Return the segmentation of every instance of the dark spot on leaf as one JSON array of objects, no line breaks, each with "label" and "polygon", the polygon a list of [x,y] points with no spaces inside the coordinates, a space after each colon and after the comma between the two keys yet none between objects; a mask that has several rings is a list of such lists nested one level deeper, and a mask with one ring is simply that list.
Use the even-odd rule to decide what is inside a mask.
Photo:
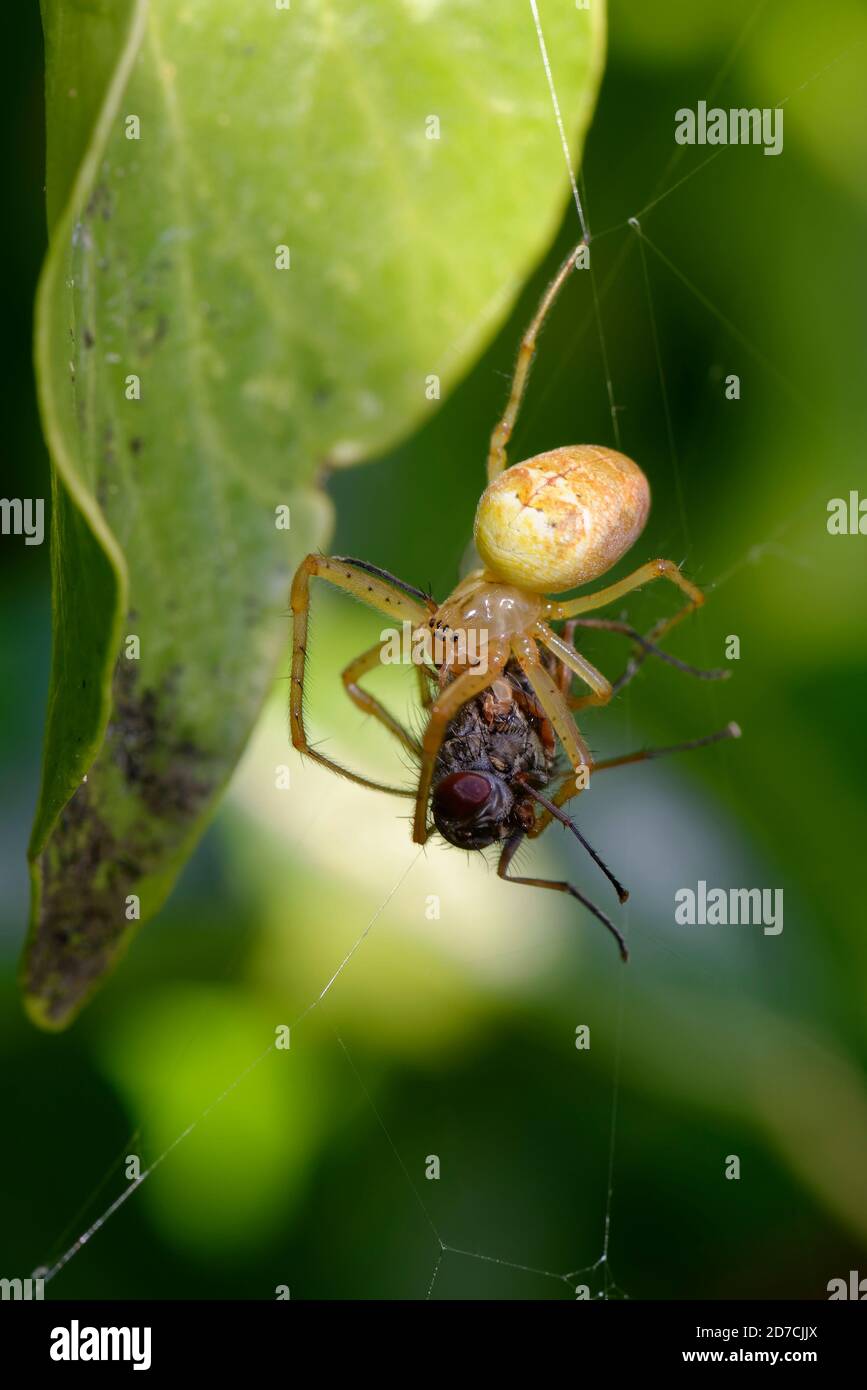
[{"label": "dark spot on leaf", "polygon": [[95,187],[85,209],[85,216],[91,219],[100,215],[104,221],[110,220],[112,213],[112,207],[110,191],[105,184],[99,183]]},{"label": "dark spot on leaf", "polygon": [[109,967],[130,924],[124,916],[124,903],[139,873],[117,863],[115,835],[95,807],[89,785],[80,786],[62,812],[42,859],[42,887],[39,917],[25,959],[26,992],[39,1000],[40,1013],[49,1024],[59,1025],[86,996]]},{"label": "dark spot on leaf", "polygon": [[153,689],[139,690],[138,663],[122,661],[116,666],[114,682],[114,707],[106,738],[129,789],[138,795],[152,814],[162,819],[194,818],[213,790],[213,777],[208,775],[203,755],[190,738],[177,734],[183,721],[177,717],[176,676],[167,678],[159,692]]},{"label": "dark spot on leaf", "polygon": [[214,759],[197,745],[184,723],[177,670],[165,677],[158,688],[142,687],[137,663],[121,659],[116,666],[113,687],[113,709],[103,745],[86,782],[81,783],[64,807],[39,860],[42,878],[39,912],[25,957],[25,990],[45,1023],[60,1027],[73,1015],[116,961],[139,922],[125,916],[127,896],[142,896],[142,917],[149,915],[141,881],[161,870],[172,853],[180,849],[219,782],[220,771]]}]

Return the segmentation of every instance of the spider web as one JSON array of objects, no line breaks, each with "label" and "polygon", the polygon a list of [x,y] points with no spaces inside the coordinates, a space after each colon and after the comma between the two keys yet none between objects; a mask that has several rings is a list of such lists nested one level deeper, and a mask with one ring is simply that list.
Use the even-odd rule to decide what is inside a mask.
[{"label": "spider web", "polygon": [[[643,220],[663,202],[728,153],[723,145],[674,179],[686,148],[676,147],[647,202],[628,218],[595,234],[591,229],[586,188],[573,168],[538,0],[529,0],[528,42],[535,40],[550,97],[554,131],[560,143],[581,239],[591,244],[590,266],[591,310],[575,332],[576,342],[592,324],[598,343],[614,443],[620,445],[618,407],[602,313],[606,293],[619,274],[631,245],[638,246],[645,294],[650,355],[657,375],[667,436],[667,447],[683,543],[688,552],[692,545],[665,364],[665,349],[659,336],[651,258],[668,271],[776,383],[780,390],[803,411],[810,410],[797,390],[754,341],[693,282],[647,232]],[[331,1025],[336,1043],[378,1125],[398,1170],[409,1188],[433,1241],[430,1276],[419,1296],[434,1298],[444,1261],[465,1259],[545,1279],[573,1294],[576,1286],[592,1284],[591,1295],[600,1298],[629,1297],[615,1280],[610,1261],[611,1236],[614,1223],[623,1030],[626,1005],[626,972],[617,970],[617,1000],[613,1021],[614,1043],[611,1073],[607,1165],[598,1254],[590,1263],[560,1272],[451,1243],[422,1197],[393,1136],[340,1031]],[[94,1208],[140,1134],[135,1129],[115,1156],[102,1179],[53,1244],[54,1255],[33,1271],[34,1275],[50,1283],[206,1120],[277,1050],[276,1038],[202,1107],[158,1156],[86,1225],[85,1214]],[[330,995],[423,855],[417,848],[317,994],[301,1009],[291,1026],[292,1034],[316,1011],[324,1011]],[[771,558],[809,566],[810,560],[782,543],[786,534],[815,499],[811,496],[769,535],[757,537],[716,579],[703,586],[708,593],[719,589],[745,568]],[[729,73],[738,54],[766,10],[769,0],[761,0],[749,17],[707,91],[708,104]],[[592,249],[603,237],[629,233],[605,281],[599,285]],[[776,106],[781,107],[831,70],[844,53],[810,75]],[[627,737],[631,732],[630,689],[620,699]],[[537,409],[556,385],[557,369],[537,397]],[[625,935],[629,938],[629,904],[623,908]],[[699,640],[706,644],[707,636],[699,624]],[[707,692],[710,702],[716,699],[712,686]],[[710,666],[705,650],[702,664]],[[629,868],[628,842],[624,854]],[[814,496],[825,496],[821,486]]]}]

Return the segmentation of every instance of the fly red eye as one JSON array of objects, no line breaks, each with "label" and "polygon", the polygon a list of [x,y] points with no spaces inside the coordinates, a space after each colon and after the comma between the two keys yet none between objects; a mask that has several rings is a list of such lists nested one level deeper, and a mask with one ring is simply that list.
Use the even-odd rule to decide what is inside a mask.
[{"label": "fly red eye", "polygon": [[491,795],[491,786],[487,777],[471,772],[457,772],[447,776],[438,783],[434,791],[434,800],[437,808],[442,814],[455,821],[464,821],[473,818],[489,800]]}]

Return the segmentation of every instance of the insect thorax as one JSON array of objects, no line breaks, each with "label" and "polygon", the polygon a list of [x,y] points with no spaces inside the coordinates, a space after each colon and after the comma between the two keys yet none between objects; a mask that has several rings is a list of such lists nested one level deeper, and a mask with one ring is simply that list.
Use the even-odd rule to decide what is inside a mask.
[{"label": "insect thorax", "polygon": [[501,677],[496,680],[491,688],[464,705],[448,726],[435,766],[434,783],[456,771],[485,771],[494,773],[510,784],[519,772],[531,774],[534,785],[541,787],[550,779],[555,759],[553,745],[543,737],[542,720],[533,712],[536,704],[529,682],[515,662],[510,661]]}]

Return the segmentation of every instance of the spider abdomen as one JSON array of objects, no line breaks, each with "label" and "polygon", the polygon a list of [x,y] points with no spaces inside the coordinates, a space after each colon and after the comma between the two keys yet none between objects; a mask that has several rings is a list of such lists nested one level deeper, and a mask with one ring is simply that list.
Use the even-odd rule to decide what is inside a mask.
[{"label": "spider abdomen", "polygon": [[477,508],[474,531],[477,549],[488,570],[498,578],[534,592],[562,592],[586,583],[606,572],[634,543],[644,527],[650,507],[650,489],[642,470],[631,459],[605,446],[567,446],[541,454],[505,470],[485,489]]}]

